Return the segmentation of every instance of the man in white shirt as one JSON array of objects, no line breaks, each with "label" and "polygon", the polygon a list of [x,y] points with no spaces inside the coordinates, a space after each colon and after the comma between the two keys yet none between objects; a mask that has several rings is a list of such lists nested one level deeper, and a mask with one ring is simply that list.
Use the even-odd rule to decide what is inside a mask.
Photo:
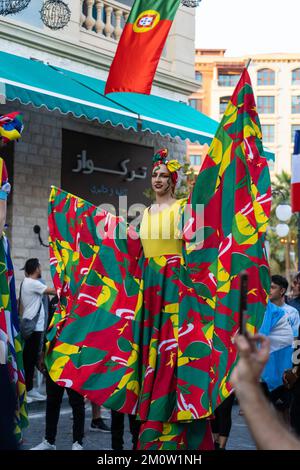
[{"label": "man in white shirt", "polygon": [[48,287],[40,281],[41,277],[41,267],[38,258],[32,258],[27,260],[24,267],[25,273],[25,277],[20,287],[20,300],[23,312],[22,317],[30,320],[37,319],[33,333],[24,342],[23,357],[27,395],[27,402],[30,403],[33,399],[43,400],[46,398],[37,391],[33,388],[33,384],[34,370],[37,363],[42,346],[43,337],[45,330],[47,318],[47,313],[44,308],[43,299],[43,295],[56,295],[55,289]]},{"label": "man in white shirt", "polygon": [[300,322],[300,317],[297,309],[290,305],[285,302],[285,298],[288,287],[288,281],[283,276],[277,275],[273,275],[271,278],[271,283],[270,294],[269,298],[271,302],[280,307],[284,310],[287,316],[287,319],[293,331],[294,340],[296,340],[298,337]]}]

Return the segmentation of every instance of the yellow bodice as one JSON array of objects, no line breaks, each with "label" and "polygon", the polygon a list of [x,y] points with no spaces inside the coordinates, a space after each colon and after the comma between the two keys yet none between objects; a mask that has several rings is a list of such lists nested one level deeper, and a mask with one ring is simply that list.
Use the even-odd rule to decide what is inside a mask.
[{"label": "yellow bodice", "polygon": [[172,254],[176,254],[181,255],[182,251],[182,240],[178,236],[178,226],[181,206],[186,202],[186,199],[181,199],[176,201],[171,205],[166,207],[158,212],[151,212],[148,207],[144,212],[140,229],[140,235],[145,257],[148,258]]}]

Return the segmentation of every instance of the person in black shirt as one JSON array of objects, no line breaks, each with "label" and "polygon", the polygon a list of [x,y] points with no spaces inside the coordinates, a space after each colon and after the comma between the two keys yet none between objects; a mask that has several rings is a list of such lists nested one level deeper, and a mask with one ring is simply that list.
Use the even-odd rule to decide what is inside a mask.
[{"label": "person in black shirt", "polygon": [[[298,344],[295,344],[294,363],[294,367],[298,369],[298,379],[295,383],[291,390],[291,397],[290,418],[290,422],[293,429],[298,436],[300,436],[300,371],[300,367],[299,363],[300,357],[299,349],[300,345],[300,332],[299,330],[298,340]],[[300,270],[296,275],[293,280],[292,287],[293,296],[289,298],[287,303],[297,309],[300,316]]]},{"label": "person in black shirt", "polygon": [[292,284],[292,291],[293,295],[289,298],[287,303],[297,309],[300,316],[300,271],[299,271],[294,278]]}]

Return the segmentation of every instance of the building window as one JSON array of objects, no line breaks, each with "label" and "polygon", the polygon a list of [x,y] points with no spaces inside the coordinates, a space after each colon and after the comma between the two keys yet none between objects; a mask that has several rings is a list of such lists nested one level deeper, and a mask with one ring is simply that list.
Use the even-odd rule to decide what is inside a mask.
[{"label": "building window", "polygon": [[218,80],[218,85],[224,87],[235,87],[239,80],[240,76],[240,75],[225,73],[219,73]]},{"label": "building window", "polygon": [[273,70],[266,68],[258,71],[257,76],[257,82],[258,86],[268,85],[267,86],[275,85],[275,73]]},{"label": "building window", "polygon": [[193,99],[189,99],[189,103],[190,107],[191,107],[201,112],[202,108],[202,100],[198,99],[197,99],[191,98]]},{"label": "building window", "polygon": [[268,160],[269,171],[272,172],[274,172],[275,168],[275,162],[272,160]]},{"label": "building window", "polygon": [[195,99],[189,99],[189,106],[195,109],[197,109],[197,101],[199,100]]},{"label": "building window", "polygon": [[263,114],[273,114],[275,111],[275,97],[273,96],[258,96],[257,99],[257,105],[258,113]]},{"label": "building window", "polygon": [[300,132],[300,124],[295,124],[291,126],[291,141],[294,142],[295,136],[296,129],[297,130],[299,130]]},{"label": "building window", "polygon": [[264,124],[260,127],[262,128],[262,132],[263,140],[264,142],[273,143],[275,140],[275,127],[274,125]]},{"label": "building window", "polygon": [[292,96],[292,114],[300,114],[300,96]]},{"label": "building window", "polygon": [[224,114],[225,111],[227,107],[229,100],[230,102],[230,97],[228,96],[226,97],[222,97],[220,98],[219,109],[220,114]]},{"label": "building window", "polygon": [[190,164],[193,166],[200,166],[201,164],[201,155],[190,155]]},{"label": "building window", "polygon": [[300,85],[300,68],[293,70],[292,73],[292,85]]},{"label": "building window", "polygon": [[195,71],[195,80],[201,84],[202,84],[203,80],[203,76],[201,72],[197,71]]}]

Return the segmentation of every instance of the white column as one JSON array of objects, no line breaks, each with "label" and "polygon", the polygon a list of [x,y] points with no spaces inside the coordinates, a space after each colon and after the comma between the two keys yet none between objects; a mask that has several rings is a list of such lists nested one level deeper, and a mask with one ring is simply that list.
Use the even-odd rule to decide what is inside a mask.
[{"label": "white column", "polygon": [[105,6],[106,18],[106,23],[104,29],[105,34],[107,37],[111,37],[114,31],[114,28],[112,24],[112,14],[113,8],[109,6]]},{"label": "white column", "polygon": [[117,41],[119,40],[122,33],[121,21],[123,12],[119,9],[118,8],[115,12],[116,22],[114,33],[115,38]]},{"label": "white column", "polygon": [[86,19],[86,17],[83,12],[83,1],[85,0],[80,0],[80,26],[81,28],[84,24]]},{"label": "white column", "polygon": [[99,34],[103,34],[104,27],[105,25],[103,21],[103,10],[104,2],[101,0],[95,0],[96,7],[97,13],[97,17],[95,25],[95,29],[98,35]]},{"label": "white column", "polygon": [[95,20],[93,17],[93,8],[95,1],[96,0],[86,0],[87,8],[87,14],[85,23],[85,27],[90,31],[92,30],[94,26],[96,21]]}]

